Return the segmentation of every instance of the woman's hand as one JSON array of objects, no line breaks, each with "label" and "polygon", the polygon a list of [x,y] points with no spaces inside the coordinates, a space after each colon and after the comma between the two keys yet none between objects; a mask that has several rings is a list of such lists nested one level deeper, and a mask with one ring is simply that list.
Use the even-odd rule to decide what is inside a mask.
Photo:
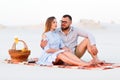
[{"label": "woman's hand", "polygon": [[42,37],[42,39],[40,43],[40,47],[44,49],[44,48],[47,44],[47,42],[48,42],[45,34],[43,34]]},{"label": "woman's hand", "polygon": [[44,48],[47,44],[48,41],[46,40],[41,40],[40,45],[41,48]]}]

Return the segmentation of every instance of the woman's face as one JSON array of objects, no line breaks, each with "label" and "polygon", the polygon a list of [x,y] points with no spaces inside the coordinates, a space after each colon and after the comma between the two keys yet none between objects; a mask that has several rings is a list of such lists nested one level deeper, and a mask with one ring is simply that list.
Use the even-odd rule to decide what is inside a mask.
[{"label": "woman's face", "polygon": [[51,29],[54,30],[57,28],[57,23],[56,19],[54,19],[51,24]]}]

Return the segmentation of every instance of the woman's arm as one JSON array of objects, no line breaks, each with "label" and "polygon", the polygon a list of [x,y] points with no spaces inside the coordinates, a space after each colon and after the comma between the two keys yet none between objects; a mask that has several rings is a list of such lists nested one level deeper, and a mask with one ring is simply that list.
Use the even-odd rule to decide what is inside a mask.
[{"label": "woman's arm", "polygon": [[72,50],[66,47],[63,47],[62,50],[65,50],[67,52],[72,52]]},{"label": "woman's arm", "polygon": [[53,49],[51,48],[45,51],[48,53],[54,53],[60,50],[58,49]]}]

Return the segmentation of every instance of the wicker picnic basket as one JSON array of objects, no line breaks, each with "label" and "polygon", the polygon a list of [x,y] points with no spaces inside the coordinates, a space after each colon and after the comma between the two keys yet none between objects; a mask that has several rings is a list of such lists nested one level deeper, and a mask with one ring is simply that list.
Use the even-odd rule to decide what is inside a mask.
[{"label": "wicker picnic basket", "polygon": [[16,44],[18,44],[14,42],[12,48],[13,49],[9,49],[9,54],[11,58],[11,61],[14,62],[20,62],[27,61],[27,60],[29,56],[31,51],[27,49],[29,48],[27,47],[26,43],[22,40],[18,40],[18,42],[22,42],[24,46],[25,47],[21,50],[16,50]]}]

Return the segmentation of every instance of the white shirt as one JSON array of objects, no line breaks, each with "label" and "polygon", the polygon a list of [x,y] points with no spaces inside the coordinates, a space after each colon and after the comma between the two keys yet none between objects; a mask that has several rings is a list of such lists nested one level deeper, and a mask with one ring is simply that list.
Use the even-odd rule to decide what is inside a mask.
[{"label": "white shirt", "polygon": [[91,46],[92,45],[96,44],[94,36],[90,33],[83,30],[77,27],[73,27],[71,26],[69,33],[67,35],[63,32],[62,32],[61,28],[56,29],[56,32],[61,36],[62,40],[66,47],[70,48],[73,52],[74,51],[76,46],[77,46],[78,37],[80,36],[86,38],[88,38],[90,41]]}]

